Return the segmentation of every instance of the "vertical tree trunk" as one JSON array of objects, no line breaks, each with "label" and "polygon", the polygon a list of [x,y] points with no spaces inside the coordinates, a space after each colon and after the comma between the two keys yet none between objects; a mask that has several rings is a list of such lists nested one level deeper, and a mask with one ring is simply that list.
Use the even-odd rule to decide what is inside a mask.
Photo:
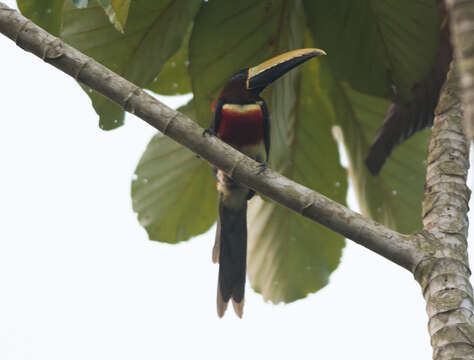
[{"label": "vertical tree trunk", "polygon": [[474,334],[473,293],[469,278],[471,273],[469,267],[467,253],[467,242],[468,222],[467,215],[470,192],[466,185],[467,171],[469,167],[469,146],[464,134],[463,116],[457,72],[453,62],[446,82],[443,88],[435,114],[434,125],[429,148],[423,210],[424,235],[432,239],[433,249],[428,250],[428,255],[415,269],[415,277],[420,284],[426,301],[429,320],[428,328],[430,333],[434,359],[474,359]]},{"label": "vertical tree trunk", "polygon": [[[164,106],[133,85],[96,62],[55,38],[0,2],[0,31],[24,48],[113,100],[200,155],[219,168],[226,169],[240,182],[317,222],[321,223],[413,272],[422,289],[426,300],[429,319],[429,329],[435,359],[474,359],[474,338],[473,291],[469,280],[470,272],[467,255],[467,233],[468,227],[467,212],[470,193],[466,185],[467,170],[469,166],[467,141],[464,135],[460,94],[456,72],[452,68],[442,90],[434,121],[434,126],[429,151],[426,186],[423,204],[424,229],[421,233],[410,236],[403,235],[365,218],[322,196],[267,169],[264,175],[258,173],[257,164],[245,158],[235,150],[212,137],[202,137],[203,130],[186,117]],[[472,4],[474,0],[446,0],[453,3]]]},{"label": "vertical tree trunk", "polygon": [[459,67],[462,93],[462,98],[464,107],[466,128],[468,136],[471,140],[474,140],[474,0],[445,0],[446,6],[449,12],[450,18],[451,36],[455,51],[455,57]]}]

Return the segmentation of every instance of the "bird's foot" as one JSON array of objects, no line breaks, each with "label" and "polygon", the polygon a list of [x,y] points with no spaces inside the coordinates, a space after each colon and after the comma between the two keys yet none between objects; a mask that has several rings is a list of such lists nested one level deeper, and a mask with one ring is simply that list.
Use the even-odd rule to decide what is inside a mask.
[{"label": "bird's foot", "polygon": [[204,130],[202,134],[203,138],[205,136],[214,136],[216,135],[215,131],[211,128],[208,128],[204,129]]},{"label": "bird's foot", "polygon": [[260,162],[257,166],[257,175],[261,175],[268,167],[268,163],[266,162]]}]

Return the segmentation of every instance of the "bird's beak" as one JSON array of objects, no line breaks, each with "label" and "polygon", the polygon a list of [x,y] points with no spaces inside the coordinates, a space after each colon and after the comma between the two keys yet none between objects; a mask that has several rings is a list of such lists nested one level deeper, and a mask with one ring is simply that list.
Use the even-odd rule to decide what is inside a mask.
[{"label": "bird's beak", "polygon": [[284,53],[268,60],[254,67],[248,69],[248,73],[247,77],[246,86],[248,90],[255,89],[262,89],[295,67],[316,56],[326,55],[324,50],[313,48],[308,48],[306,49],[300,49]]}]

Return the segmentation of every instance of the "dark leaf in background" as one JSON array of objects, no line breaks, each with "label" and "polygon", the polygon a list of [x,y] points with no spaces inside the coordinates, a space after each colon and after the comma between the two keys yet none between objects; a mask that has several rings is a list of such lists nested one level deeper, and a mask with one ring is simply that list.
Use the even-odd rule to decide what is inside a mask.
[{"label": "dark leaf in background", "polygon": [[412,86],[422,80],[430,70],[437,48],[439,26],[436,2],[432,0],[342,0],[324,1],[304,0],[306,15],[316,45],[327,50],[330,64],[338,79],[348,82],[355,90],[381,97],[391,97],[393,83],[399,90],[399,96],[406,101],[412,97]]},{"label": "dark leaf in background", "polygon": [[362,213],[402,233],[410,233],[421,229],[421,204],[425,180],[427,147],[429,136],[429,130],[423,132],[412,138],[401,147],[395,150],[378,177],[373,177],[365,165],[364,159],[379,122],[385,113],[389,105],[387,100],[367,95],[354,90],[347,84],[336,82],[331,71],[331,67],[322,59],[321,70],[318,77],[321,82],[320,86],[328,92],[330,102],[334,107],[336,121],[340,128],[338,136],[340,141],[344,145],[349,163],[349,176],[353,184]]},{"label": "dark leaf in background", "polygon": [[453,55],[453,50],[451,46],[447,16],[441,26],[439,46],[436,60],[434,66],[428,75],[421,83],[414,86],[412,90],[414,95],[411,101],[403,103],[392,103],[389,108],[386,114],[382,125],[379,129],[369,150],[366,159],[366,164],[368,168],[374,176],[378,174],[386,160],[397,146],[414,134],[428,126],[432,126],[434,115],[434,111],[438,101],[441,88],[444,83]]},{"label": "dark leaf in background", "polygon": [[[249,205],[249,249],[248,272],[252,285],[264,298],[275,303],[294,301],[320,289],[328,283],[330,274],[339,264],[341,253],[345,243],[343,237],[328,229],[292,212],[270,201],[265,201],[257,197]],[[297,79],[295,114],[292,126],[293,131],[289,140],[288,161],[285,167],[284,174],[294,180],[316,190],[344,205],[347,189],[347,172],[340,166],[337,145],[331,134],[331,129],[334,124],[334,114],[323,89],[313,79],[317,77],[320,64],[316,61],[310,61],[302,67]]]},{"label": "dark leaf in background", "polygon": [[[90,1],[87,8],[79,9],[67,1],[64,12],[62,36],[64,40],[80,50],[141,87],[147,87],[157,75],[166,61],[178,50],[188,29],[197,11],[201,5],[201,0],[136,0],[131,3],[124,34],[119,33],[110,22],[100,5],[95,1]],[[102,129],[113,129],[122,124],[124,114],[122,109],[108,100],[94,92],[88,92],[96,111],[100,116]]]},{"label": "dark leaf in background", "polygon": [[88,2],[90,1],[86,0],[72,0],[74,5],[79,8],[84,8],[88,6]]},{"label": "dark leaf in background", "polygon": [[109,19],[110,23],[114,26],[116,30],[122,33],[124,33],[124,24],[121,23],[116,13],[109,0],[97,0],[97,1],[102,7],[105,13]]},{"label": "dark leaf in background", "polygon": [[125,29],[125,27],[129,11],[131,0],[110,0],[110,3],[115,13],[117,21],[120,23],[122,29]]},{"label": "dark leaf in background", "polygon": [[246,0],[237,2],[215,1],[205,2],[195,18],[195,23],[190,41],[189,52],[190,65],[189,69],[196,106],[197,114],[197,122],[201,125],[207,127],[211,118],[211,105],[228,79],[238,70],[252,66],[276,54],[279,48],[278,40],[280,15],[286,2],[282,0],[274,1],[259,0],[255,1]]},{"label": "dark leaf in background", "polygon": [[189,31],[180,48],[164,65],[158,76],[151,82],[148,88],[156,93],[164,95],[177,95],[191,93],[192,91],[189,74],[188,75],[189,59],[188,55],[189,39],[192,31]]},{"label": "dark leaf in background", "polygon": [[64,3],[64,0],[18,0],[17,2],[19,10],[21,11],[23,15],[27,17],[47,31],[56,36],[60,35],[62,19],[62,11]]}]

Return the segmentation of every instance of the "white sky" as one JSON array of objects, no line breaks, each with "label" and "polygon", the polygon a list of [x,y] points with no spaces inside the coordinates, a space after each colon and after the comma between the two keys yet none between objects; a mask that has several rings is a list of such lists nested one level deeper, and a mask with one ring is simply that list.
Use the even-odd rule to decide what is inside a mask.
[{"label": "white sky", "polygon": [[[132,210],[130,196],[130,181],[137,162],[155,130],[137,118],[128,115],[126,125],[112,132],[101,131],[87,96],[71,78],[15,46],[9,39],[0,36],[1,65],[0,70],[2,107],[0,125],[0,359],[9,360],[183,359],[187,358],[226,359],[258,358],[339,359],[431,359],[426,315],[420,289],[409,273],[350,241],[345,248],[341,265],[334,273],[328,286],[318,293],[289,305],[272,306],[247,286],[244,320],[239,320],[230,310],[223,319],[217,319],[215,307],[217,266],[211,263],[214,230],[189,242],[173,246],[149,241]],[[14,0],[6,0],[9,6],[15,6]]]}]

